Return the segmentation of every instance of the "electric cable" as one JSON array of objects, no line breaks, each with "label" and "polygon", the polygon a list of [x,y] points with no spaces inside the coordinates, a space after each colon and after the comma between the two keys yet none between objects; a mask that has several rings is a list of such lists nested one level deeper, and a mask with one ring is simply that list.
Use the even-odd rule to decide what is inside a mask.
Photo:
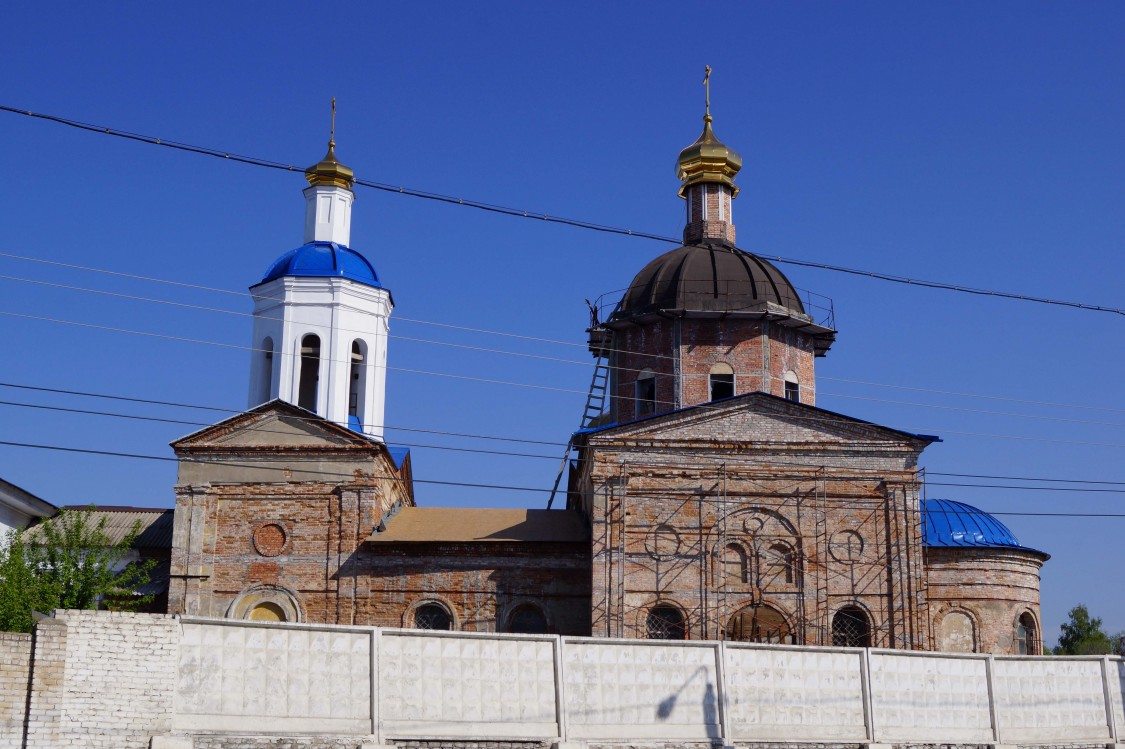
[{"label": "electric cable", "polygon": [[[751,253],[770,261],[842,273],[895,283],[976,295],[1079,309],[1125,316],[1125,310],[1106,306],[925,280],[885,273],[759,253]],[[529,219],[617,235],[636,237],[678,245],[680,240],[655,234],[519,209],[367,180],[356,179],[355,184],[376,190],[471,208],[513,217]],[[0,104],[0,111],[52,122],[81,130],[218,158],[271,169],[304,173],[305,169],[292,164],[164,139]]]}]

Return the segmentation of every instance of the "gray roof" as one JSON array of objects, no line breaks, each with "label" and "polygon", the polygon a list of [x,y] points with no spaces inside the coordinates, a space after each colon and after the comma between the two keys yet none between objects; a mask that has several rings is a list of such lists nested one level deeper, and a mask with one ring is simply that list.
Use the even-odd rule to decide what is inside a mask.
[{"label": "gray roof", "polygon": [[[95,506],[91,511],[91,522],[98,523],[104,517],[106,521],[104,531],[111,541],[115,543],[125,538],[136,522],[140,522],[140,532],[132,547],[138,549],[170,549],[172,544],[172,535],[174,515],[174,509],[115,506]],[[88,506],[75,505],[62,508],[73,511],[89,510]]]}]

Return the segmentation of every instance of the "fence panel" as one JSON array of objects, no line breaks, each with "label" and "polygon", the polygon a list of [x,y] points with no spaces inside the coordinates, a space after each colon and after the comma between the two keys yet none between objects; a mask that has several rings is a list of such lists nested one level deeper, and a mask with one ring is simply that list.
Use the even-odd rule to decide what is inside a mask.
[{"label": "fence panel", "polygon": [[794,740],[826,741],[831,740],[862,740],[868,737],[863,682],[863,650],[821,649],[822,648],[740,645],[727,643],[724,648],[724,669],[726,680],[727,725],[732,734],[728,739],[742,741],[765,740],[779,741]]},{"label": "fence panel", "polygon": [[685,739],[709,741],[721,738],[718,702],[717,643],[655,642],[577,638],[563,638],[564,705],[569,737],[575,739],[642,741],[650,739]]},{"label": "fence panel", "polygon": [[870,655],[871,687],[875,737],[879,742],[910,741],[953,742],[964,741],[988,742],[993,738],[988,679],[988,660],[986,656],[962,656],[936,653],[918,654],[873,649]]},{"label": "fence panel", "polygon": [[998,657],[995,661],[994,678],[994,693],[1002,739],[1006,742],[1098,739],[1105,740],[1112,738],[1104,698],[1101,658],[1077,659],[1063,659],[1055,657],[1019,658]]},{"label": "fence panel", "polygon": [[1116,728],[1116,734],[1115,739],[1119,742],[1125,742],[1125,658],[1109,658],[1107,664],[1108,670],[1107,674],[1108,680],[1110,701]]},{"label": "fence panel", "polygon": [[517,635],[478,635],[385,629],[379,636],[379,714],[384,736],[552,738],[558,735],[554,647],[554,638]]},{"label": "fence panel", "polygon": [[344,628],[184,619],[176,691],[176,714],[173,725],[176,730],[260,733],[312,734],[316,733],[369,734],[371,729],[371,632]]}]

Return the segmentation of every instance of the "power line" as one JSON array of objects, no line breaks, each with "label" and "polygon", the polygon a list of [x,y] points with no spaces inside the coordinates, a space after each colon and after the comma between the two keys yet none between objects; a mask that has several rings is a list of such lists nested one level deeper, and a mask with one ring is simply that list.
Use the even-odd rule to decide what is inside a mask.
[{"label": "power line", "polygon": [[[825,396],[937,409],[950,410],[1001,416],[1125,428],[1125,424],[1112,422],[984,410],[938,404],[891,400],[822,391],[818,394]],[[259,317],[255,314],[219,308],[183,303],[170,300],[126,294],[104,290],[5,275],[0,274],[0,279],[21,282],[115,297],[124,299],[252,318]],[[593,362],[572,360],[558,357],[510,351],[450,342],[388,334],[387,338],[500,355],[504,355],[591,367],[595,366]],[[328,324],[308,323],[311,328],[334,329]],[[642,372],[640,368],[617,367],[617,371]],[[368,331],[343,328],[334,328],[342,332],[364,333]],[[708,373],[684,373],[680,376],[708,377]],[[266,319],[277,321],[283,319],[277,317],[262,317]]]},{"label": "power line", "polygon": [[[1099,305],[1000,291],[926,280],[817,262],[757,253],[752,253],[762,258],[775,262],[836,272],[895,283],[962,293],[1101,312],[1125,316],[1125,310]],[[503,206],[373,181],[356,179],[354,184],[385,192],[467,207],[513,217],[529,219],[611,234],[636,237],[673,244],[681,244],[678,239],[655,234]],[[0,105],[0,110],[91,132],[256,166],[285,171],[304,172],[304,168],[291,164],[214,149],[126,131],[4,105]]]},{"label": "power line", "polygon": [[[148,416],[0,400],[0,406],[20,407],[61,412],[202,427],[213,426],[209,423]],[[1125,494],[1125,489],[1114,489],[1079,487],[1029,486],[943,482],[931,481],[927,478],[925,483],[934,486],[949,486],[970,488],[1010,489],[1021,490]],[[410,443],[396,442],[399,446],[488,454],[500,456],[556,460],[557,456]],[[1075,484],[1093,484],[1125,486],[1125,482],[1089,481],[1066,479],[1037,479],[1030,477],[1005,477],[983,476],[979,478],[1021,481],[1041,480],[1045,482]],[[778,461],[762,461],[715,455],[710,460],[723,460],[722,465],[758,465],[775,469]],[[838,481],[868,480],[880,472],[871,471],[870,475],[852,476],[832,475],[827,480]],[[683,466],[646,461],[642,462],[630,462],[630,466],[654,468],[679,468]],[[772,480],[797,477],[778,474],[774,471],[760,478]],[[831,467],[855,472],[854,467],[817,465],[807,464],[810,469]],[[943,475],[955,477],[971,477],[965,474],[945,474],[929,471],[927,475]],[[265,433],[278,433],[282,432],[254,426],[254,431]],[[781,461],[782,465],[794,465]]]},{"label": "power line", "polygon": [[[241,464],[224,461],[214,461],[190,457],[181,458],[149,455],[116,451],[9,441],[0,441],[0,446],[53,451],[165,462],[183,462],[199,464],[231,466],[267,470],[285,471],[281,468],[271,469],[260,464]],[[476,483],[415,479],[413,483],[487,489],[541,493],[551,493],[553,489]],[[988,512],[993,515],[1026,516],[1077,517],[1125,517],[1125,513],[1120,514],[1102,513],[1056,513]],[[354,475],[350,473],[324,471],[299,467],[291,470],[295,474],[321,475],[354,480]],[[681,501],[683,498],[640,495],[629,495],[635,498],[669,501]],[[379,477],[399,482],[406,480],[391,477]],[[727,494],[726,499],[735,498],[741,495]],[[949,510],[954,514],[961,514],[960,511]],[[965,511],[967,515],[976,514]]]},{"label": "power line", "polygon": [[[263,353],[277,353],[270,350],[238,344],[218,342],[201,339],[66,320],[0,310],[0,315],[86,328],[185,342]],[[587,391],[553,386],[517,382],[428,370],[423,370],[372,363],[367,366],[406,373],[433,376],[460,380],[570,394],[587,395]],[[1063,440],[1050,438],[948,430],[942,429],[944,433],[995,439],[1005,439],[1103,447],[1125,447],[1125,444],[1105,443],[1082,440]],[[862,420],[842,417],[838,418],[810,416],[789,416],[788,418],[814,422],[850,424]],[[724,408],[707,404],[699,404],[693,407],[706,410]],[[631,401],[648,400],[637,397],[613,396],[620,400]],[[661,405],[676,405],[670,401],[649,401]],[[289,356],[299,356],[291,351]],[[352,363],[340,360],[336,363]]]},{"label": "power line", "polygon": [[[1031,405],[1121,413],[1125,410],[1112,407],[1017,398],[1006,396],[910,386],[820,375],[818,379],[822,380],[959,397],[993,400]],[[8,253],[0,251],[0,257],[4,257],[123,277],[136,280],[182,286],[243,297],[255,297],[249,293],[109,270]],[[468,332],[507,337],[537,342],[583,348],[588,345],[575,342],[465,326],[448,323],[395,316],[395,321],[426,325]],[[6,280],[20,281],[137,300],[243,316],[254,316],[249,313],[113,292],[10,276],[0,276]],[[561,362],[594,366],[593,362],[586,362],[479,347],[472,347],[446,342],[392,335],[398,339],[455,347],[474,348],[479,351],[525,357],[556,360]],[[650,358],[673,360],[674,356],[619,349],[620,353],[643,355]],[[855,398],[860,397],[824,392],[825,395]],[[277,297],[260,297],[269,300],[282,301]],[[634,368],[622,368],[626,371],[641,371]],[[940,408],[928,404],[909,404]],[[999,412],[982,412],[1007,415]]]}]

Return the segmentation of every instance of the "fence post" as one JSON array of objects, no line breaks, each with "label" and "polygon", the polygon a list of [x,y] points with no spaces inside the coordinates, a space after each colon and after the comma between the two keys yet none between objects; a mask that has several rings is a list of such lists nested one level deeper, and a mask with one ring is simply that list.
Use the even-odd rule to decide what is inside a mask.
[{"label": "fence post", "polygon": [[995,695],[994,682],[994,655],[988,654],[986,661],[986,680],[990,719],[992,723],[993,731],[993,737],[997,745],[1002,744],[1002,738]]},{"label": "fence post", "polygon": [[729,693],[725,668],[726,652],[725,642],[720,640],[715,645],[717,691],[716,698],[717,708],[719,712],[719,718],[722,743],[724,747],[734,747],[734,739],[729,719]]},{"label": "fence post", "polygon": [[381,628],[373,627],[371,631],[370,646],[370,689],[372,733],[377,745],[383,745],[383,741],[381,721],[379,706],[380,701],[379,696],[380,681],[379,674],[379,650],[381,642]]},{"label": "fence post", "polygon": [[870,648],[864,648],[862,652],[860,675],[864,714],[868,742],[874,743],[877,739],[874,712],[874,702],[871,677]]},{"label": "fence post", "polygon": [[564,743],[568,741],[567,734],[567,724],[565,710],[564,688],[565,688],[563,649],[563,640],[561,635],[555,635],[552,641],[554,661],[555,693],[556,719],[559,741]]},{"label": "fence post", "polygon": [[1103,692],[1105,703],[1107,718],[1107,723],[1111,736],[1115,742],[1120,742],[1119,733],[1120,729],[1116,724],[1116,718],[1109,681],[1109,676],[1110,656],[1106,655],[1100,659],[1101,665]]}]

